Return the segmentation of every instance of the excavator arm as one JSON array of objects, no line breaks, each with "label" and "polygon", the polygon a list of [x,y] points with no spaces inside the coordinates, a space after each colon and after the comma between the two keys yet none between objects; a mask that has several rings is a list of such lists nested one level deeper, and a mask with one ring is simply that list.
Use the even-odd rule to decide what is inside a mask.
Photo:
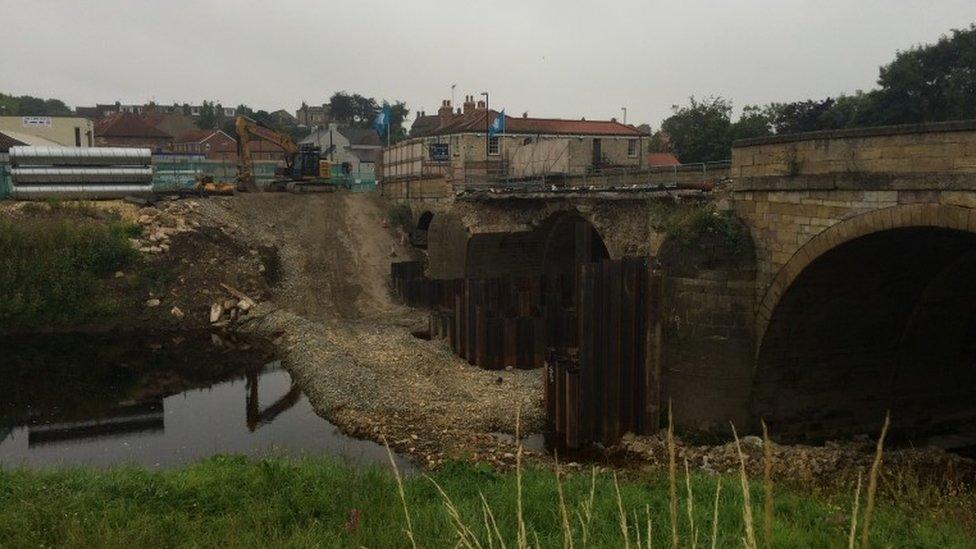
[{"label": "excavator arm", "polygon": [[270,129],[247,117],[238,114],[235,123],[235,127],[238,139],[238,172],[237,179],[238,187],[250,191],[259,191],[253,176],[253,163],[250,148],[250,142],[253,137],[263,139],[276,145],[282,149],[286,167],[290,170],[296,154],[299,150],[293,139],[286,134]]}]

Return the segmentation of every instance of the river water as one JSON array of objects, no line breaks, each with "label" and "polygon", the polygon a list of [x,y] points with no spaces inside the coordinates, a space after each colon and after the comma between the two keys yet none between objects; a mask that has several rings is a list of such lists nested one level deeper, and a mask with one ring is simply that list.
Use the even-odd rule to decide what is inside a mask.
[{"label": "river water", "polygon": [[[378,444],[345,436],[333,425],[315,414],[308,400],[266,346],[212,340],[209,334],[173,334],[159,337],[48,335],[13,339],[0,360],[0,466],[9,467],[107,466],[133,464],[155,469],[171,467],[222,454],[262,457],[271,455],[302,456],[330,456],[352,465],[390,467],[386,449]],[[397,456],[399,468],[410,470],[409,462]]]}]

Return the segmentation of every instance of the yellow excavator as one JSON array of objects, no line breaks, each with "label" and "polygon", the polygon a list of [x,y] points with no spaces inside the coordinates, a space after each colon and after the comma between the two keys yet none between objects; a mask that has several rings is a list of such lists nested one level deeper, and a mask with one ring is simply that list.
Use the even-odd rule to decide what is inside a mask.
[{"label": "yellow excavator", "polygon": [[276,168],[274,178],[268,186],[266,190],[297,192],[331,192],[339,187],[331,182],[331,165],[329,161],[320,159],[321,151],[320,147],[307,144],[297,145],[290,136],[262,125],[246,116],[238,115],[235,122],[237,137],[238,159],[237,190],[241,191],[258,192],[262,190],[255,180],[253,170],[253,163],[250,147],[251,140],[256,137],[277,145],[283,152],[285,166]]}]

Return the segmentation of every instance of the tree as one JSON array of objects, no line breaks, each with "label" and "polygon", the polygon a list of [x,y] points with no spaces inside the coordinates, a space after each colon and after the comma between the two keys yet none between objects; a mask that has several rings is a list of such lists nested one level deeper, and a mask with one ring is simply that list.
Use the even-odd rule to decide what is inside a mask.
[{"label": "tree", "polygon": [[662,130],[669,136],[673,151],[682,163],[724,160],[730,158],[732,136],[730,116],[732,109],[731,103],[720,97],[708,97],[700,101],[693,96],[689,98],[690,105],[686,107],[673,106],[673,114],[662,123]]},{"label": "tree", "polygon": [[0,94],[0,113],[7,115],[34,116],[58,116],[71,115],[72,111],[65,103],[57,99],[43,99],[27,95],[19,96]]},{"label": "tree", "polygon": [[356,113],[356,104],[352,96],[344,91],[339,91],[332,95],[329,102],[330,112],[334,120],[338,122],[348,123],[352,122]]},{"label": "tree", "polygon": [[[395,128],[403,128],[404,123],[409,116],[410,112],[405,102],[401,101],[395,101],[391,107],[391,125]],[[383,104],[389,104],[385,100]]]},{"label": "tree", "polygon": [[196,121],[197,127],[203,129],[212,129],[220,127],[222,111],[218,117],[217,105],[213,102],[204,100],[201,106],[199,115]]},{"label": "tree", "polygon": [[937,43],[897,53],[895,60],[880,69],[876,106],[877,120],[885,124],[910,123],[972,118],[976,116],[976,25],[971,25],[967,30],[952,30],[950,35],[943,35]]},{"label": "tree", "polygon": [[758,106],[747,106],[743,108],[743,112],[739,119],[731,125],[730,130],[732,139],[735,140],[766,136],[771,135],[771,124],[768,116],[764,109]]},{"label": "tree", "polygon": [[866,93],[858,91],[853,95],[842,95],[838,96],[831,107],[820,116],[820,124],[823,129],[837,129],[868,126],[882,124],[877,112],[877,91]]},{"label": "tree", "polygon": [[821,130],[825,128],[823,120],[826,113],[831,109],[835,102],[831,97],[820,101],[810,100],[787,103],[771,103],[766,110],[766,114],[777,134],[789,134]]},{"label": "tree", "polygon": [[352,97],[354,105],[354,114],[352,122],[353,126],[368,127],[375,118],[380,108],[375,99],[362,96],[355,93]]}]

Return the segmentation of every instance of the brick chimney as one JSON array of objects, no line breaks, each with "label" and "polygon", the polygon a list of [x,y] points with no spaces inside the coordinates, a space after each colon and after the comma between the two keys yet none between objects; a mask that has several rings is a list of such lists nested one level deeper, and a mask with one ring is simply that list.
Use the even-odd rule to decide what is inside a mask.
[{"label": "brick chimney", "polygon": [[478,100],[477,103],[476,110],[481,111],[487,110],[486,109],[486,104],[484,100]]},{"label": "brick chimney", "polygon": [[453,113],[453,109],[450,100],[443,100],[441,106],[438,111],[439,121],[442,126],[447,123],[451,120]]},{"label": "brick chimney", "polygon": [[463,104],[463,113],[468,114],[474,111],[475,107],[474,96],[466,95],[465,100]]}]

